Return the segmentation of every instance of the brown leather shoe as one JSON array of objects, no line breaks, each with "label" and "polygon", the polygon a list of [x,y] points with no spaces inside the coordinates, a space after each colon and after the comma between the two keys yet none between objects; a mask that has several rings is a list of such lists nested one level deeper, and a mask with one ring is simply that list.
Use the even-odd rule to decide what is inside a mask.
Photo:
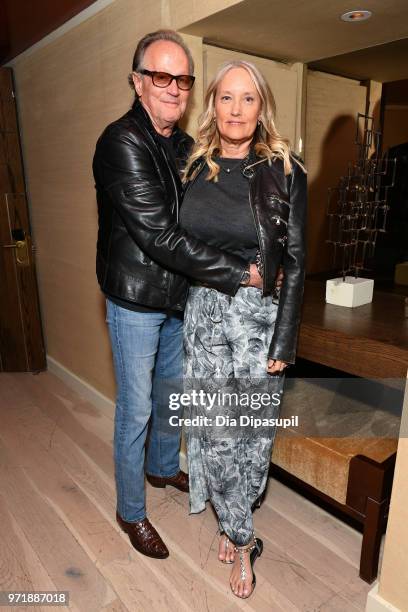
[{"label": "brown leather shoe", "polygon": [[169,552],[165,544],[156,530],[147,518],[136,522],[128,522],[123,520],[117,512],[116,515],[116,520],[123,531],[128,534],[132,546],[139,552],[152,558],[163,559],[169,557]]},{"label": "brown leather shoe", "polygon": [[189,492],[189,478],[187,474],[181,470],[173,477],[160,477],[147,474],[146,473],[146,477],[149,483],[154,487],[164,488],[167,485],[173,486],[181,491],[185,492]]}]

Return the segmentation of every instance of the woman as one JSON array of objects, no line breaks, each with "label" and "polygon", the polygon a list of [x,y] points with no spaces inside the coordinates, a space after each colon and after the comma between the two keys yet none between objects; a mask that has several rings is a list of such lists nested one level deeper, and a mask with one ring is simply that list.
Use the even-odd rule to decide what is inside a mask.
[{"label": "woman", "polygon": [[[190,501],[191,513],[204,510],[206,500],[210,499],[218,517],[221,531],[219,560],[233,564],[230,580],[231,589],[238,597],[247,598],[253,591],[256,581],[251,567],[263,548],[262,540],[254,537],[252,507],[265,488],[276,427],[269,421],[261,427],[244,426],[255,411],[247,396],[259,391],[276,400],[260,411],[258,406],[256,416],[277,418],[283,385],[284,369],[294,361],[304,279],[306,188],[305,170],[290,152],[288,142],[279,135],[274,124],[275,108],[274,98],[266,81],[255,66],[245,61],[235,61],[223,65],[208,88],[204,112],[200,120],[198,139],[186,166],[184,177],[186,187],[180,219],[181,226],[206,242],[246,258],[249,264],[256,261],[263,278],[263,290],[242,286],[233,298],[210,288],[196,285],[191,287],[185,313],[185,378],[188,388],[205,391],[186,416],[203,417],[186,430],[190,484]],[[279,301],[272,294],[276,273],[283,262],[284,276]],[[239,401],[245,394],[246,402]]]}]

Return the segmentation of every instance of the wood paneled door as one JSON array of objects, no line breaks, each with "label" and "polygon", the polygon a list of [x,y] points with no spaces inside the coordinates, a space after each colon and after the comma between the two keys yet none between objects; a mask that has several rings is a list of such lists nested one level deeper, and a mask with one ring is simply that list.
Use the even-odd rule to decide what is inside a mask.
[{"label": "wood paneled door", "polygon": [[36,371],[46,369],[46,360],[40,313],[33,246],[31,239],[30,225],[22,161],[12,74],[12,70],[8,68],[0,68],[0,371]]}]

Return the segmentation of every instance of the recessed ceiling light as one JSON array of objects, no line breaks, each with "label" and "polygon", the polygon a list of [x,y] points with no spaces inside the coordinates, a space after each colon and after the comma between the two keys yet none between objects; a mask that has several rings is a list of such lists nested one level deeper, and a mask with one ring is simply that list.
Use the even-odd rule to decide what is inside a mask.
[{"label": "recessed ceiling light", "polygon": [[368,19],[372,16],[372,12],[367,10],[355,10],[344,13],[340,16],[343,21],[350,22],[363,21]]}]

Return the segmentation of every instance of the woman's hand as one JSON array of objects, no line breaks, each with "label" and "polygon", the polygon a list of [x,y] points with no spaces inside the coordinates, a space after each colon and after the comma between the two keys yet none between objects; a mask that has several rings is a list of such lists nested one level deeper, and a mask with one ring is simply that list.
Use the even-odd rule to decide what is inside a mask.
[{"label": "woman's hand", "polygon": [[263,280],[262,278],[259,274],[256,264],[251,264],[250,267],[250,279],[248,283],[248,286],[257,287],[255,288],[262,289],[263,287]]},{"label": "woman's hand", "polygon": [[282,266],[280,266],[277,273],[275,280],[275,284],[276,288],[280,289],[282,287],[284,276],[284,271]]},{"label": "woman's hand", "polygon": [[280,360],[268,359],[267,366],[267,372],[272,374],[283,371],[289,364],[285,362]]}]

